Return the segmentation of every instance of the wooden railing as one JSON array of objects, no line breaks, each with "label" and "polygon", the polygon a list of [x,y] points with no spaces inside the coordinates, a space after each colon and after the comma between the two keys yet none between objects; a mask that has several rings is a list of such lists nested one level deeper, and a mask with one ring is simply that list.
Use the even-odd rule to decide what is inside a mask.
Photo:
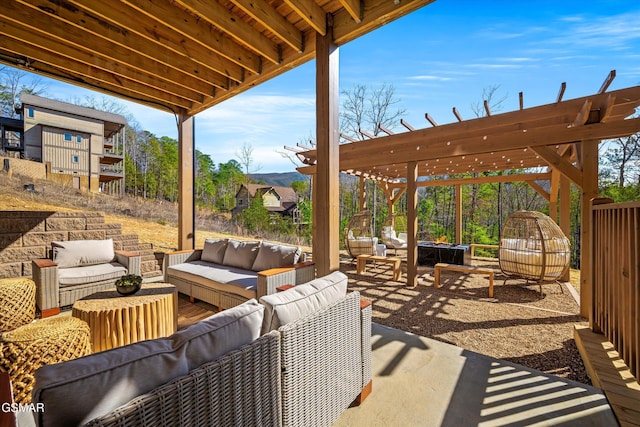
[{"label": "wooden railing", "polygon": [[594,205],[592,209],[593,221],[593,307],[593,330],[602,332],[613,345],[626,364],[637,381],[640,361],[640,202],[632,202],[615,204],[611,203]]}]

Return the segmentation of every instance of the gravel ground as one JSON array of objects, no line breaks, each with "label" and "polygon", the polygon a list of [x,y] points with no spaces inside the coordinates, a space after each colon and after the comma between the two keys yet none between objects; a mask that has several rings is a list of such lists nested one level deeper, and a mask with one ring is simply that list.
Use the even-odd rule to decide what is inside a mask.
[{"label": "gravel ground", "polygon": [[373,303],[373,321],[385,325],[455,345],[465,349],[516,363],[552,374],[587,384],[591,384],[573,338],[573,326],[578,323],[586,324],[586,320],[579,316],[579,305],[565,285],[553,284],[543,285],[541,296],[538,285],[528,284],[523,280],[509,279],[505,284],[496,259],[474,259],[472,264],[493,268],[496,273],[494,283],[494,298],[488,298],[488,280],[486,276],[447,272],[442,272],[442,286],[435,290],[433,286],[433,268],[419,267],[418,287],[407,288],[405,274],[399,283],[391,280],[390,265],[368,263],[366,272],[361,275],[356,274],[355,262],[351,263],[349,257],[341,257],[341,270],[349,276],[349,289],[359,291],[363,297]]}]

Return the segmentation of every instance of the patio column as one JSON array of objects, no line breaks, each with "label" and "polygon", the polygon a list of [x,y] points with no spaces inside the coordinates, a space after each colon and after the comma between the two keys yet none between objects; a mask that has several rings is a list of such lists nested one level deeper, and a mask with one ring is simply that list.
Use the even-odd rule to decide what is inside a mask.
[{"label": "patio column", "polygon": [[178,134],[179,148],[178,157],[179,155],[178,183],[178,249],[182,250],[195,248],[195,222],[194,179],[194,155],[195,151],[194,134],[194,116],[179,115]]},{"label": "patio column", "polygon": [[455,244],[462,244],[462,229],[463,231],[462,222],[462,185],[458,183],[455,187],[455,203],[456,215],[455,222],[456,220],[455,235]]},{"label": "patio column", "polygon": [[318,277],[339,269],[339,128],[338,111],[339,89],[338,85],[339,69],[339,51],[333,42],[332,16],[327,14],[327,33],[322,37],[319,33],[316,37],[316,123],[317,163],[314,206],[313,210],[315,233],[313,244],[313,256],[316,266],[316,270]]},{"label": "patio column", "polygon": [[[561,174],[560,179],[560,208],[559,225],[561,229],[567,237],[570,237],[571,230],[570,227],[570,190],[570,180],[566,176]],[[565,281],[570,281],[570,272],[569,271],[561,278]]]},{"label": "patio column", "polygon": [[366,210],[366,180],[364,176],[360,176],[359,179],[359,201],[360,211]]},{"label": "patio column", "polygon": [[417,219],[418,197],[417,189],[418,171],[418,166],[416,161],[407,164],[407,252],[407,285],[411,287],[417,286],[417,262],[418,258],[417,237],[418,220]]},{"label": "patio column", "polygon": [[595,140],[589,141],[582,141],[580,151],[582,171],[581,219],[580,254],[580,268],[581,272],[580,291],[580,315],[588,319],[590,327],[593,328],[592,307],[592,285],[593,281],[592,254],[592,225],[591,200],[598,197],[598,147],[599,141]]}]

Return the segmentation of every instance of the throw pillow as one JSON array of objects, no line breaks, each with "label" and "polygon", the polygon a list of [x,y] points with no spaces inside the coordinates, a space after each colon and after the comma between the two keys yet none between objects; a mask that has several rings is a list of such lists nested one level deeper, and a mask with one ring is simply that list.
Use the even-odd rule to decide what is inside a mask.
[{"label": "throw pillow", "polygon": [[233,239],[229,239],[222,264],[247,270],[251,270],[258,253],[260,242],[254,241],[238,241]]},{"label": "throw pillow", "polygon": [[252,267],[252,271],[260,271],[292,265],[298,262],[302,251],[299,247],[287,245],[282,245],[266,242],[261,243],[257,256]]},{"label": "throw pillow", "polygon": [[114,245],[112,239],[104,240],[88,240],[66,241],[56,241],[52,242],[53,250],[53,261],[57,264],[59,268],[65,268],[100,264],[112,262],[115,257]]},{"label": "throw pillow", "polygon": [[222,264],[223,262],[226,249],[228,243],[228,239],[205,239],[203,250],[201,256],[201,260],[218,264]]}]

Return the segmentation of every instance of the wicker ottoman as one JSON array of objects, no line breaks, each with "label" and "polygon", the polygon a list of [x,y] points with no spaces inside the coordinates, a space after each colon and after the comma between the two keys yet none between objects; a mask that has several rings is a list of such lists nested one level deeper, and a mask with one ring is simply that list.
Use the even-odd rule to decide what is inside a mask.
[{"label": "wicker ottoman", "polygon": [[1,352],[0,365],[0,370],[8,372],[12,383],[15,401],[19,403],[31,403],[31,394],[34,384],[34,372],[43,365],[57,363],[87,355],[91,353],[90,330],[87,323],[79,319],[65,316],[40,320],[30,324],[0,335],[0,348]]},{"label": "wicker ottoman", "polygon": [[10,331],[33,321],[35,317],[36,303],[35,297],[36,293],[36,287],[34,282],[28,278],[6,278],[0,280],[0,332]]}]

